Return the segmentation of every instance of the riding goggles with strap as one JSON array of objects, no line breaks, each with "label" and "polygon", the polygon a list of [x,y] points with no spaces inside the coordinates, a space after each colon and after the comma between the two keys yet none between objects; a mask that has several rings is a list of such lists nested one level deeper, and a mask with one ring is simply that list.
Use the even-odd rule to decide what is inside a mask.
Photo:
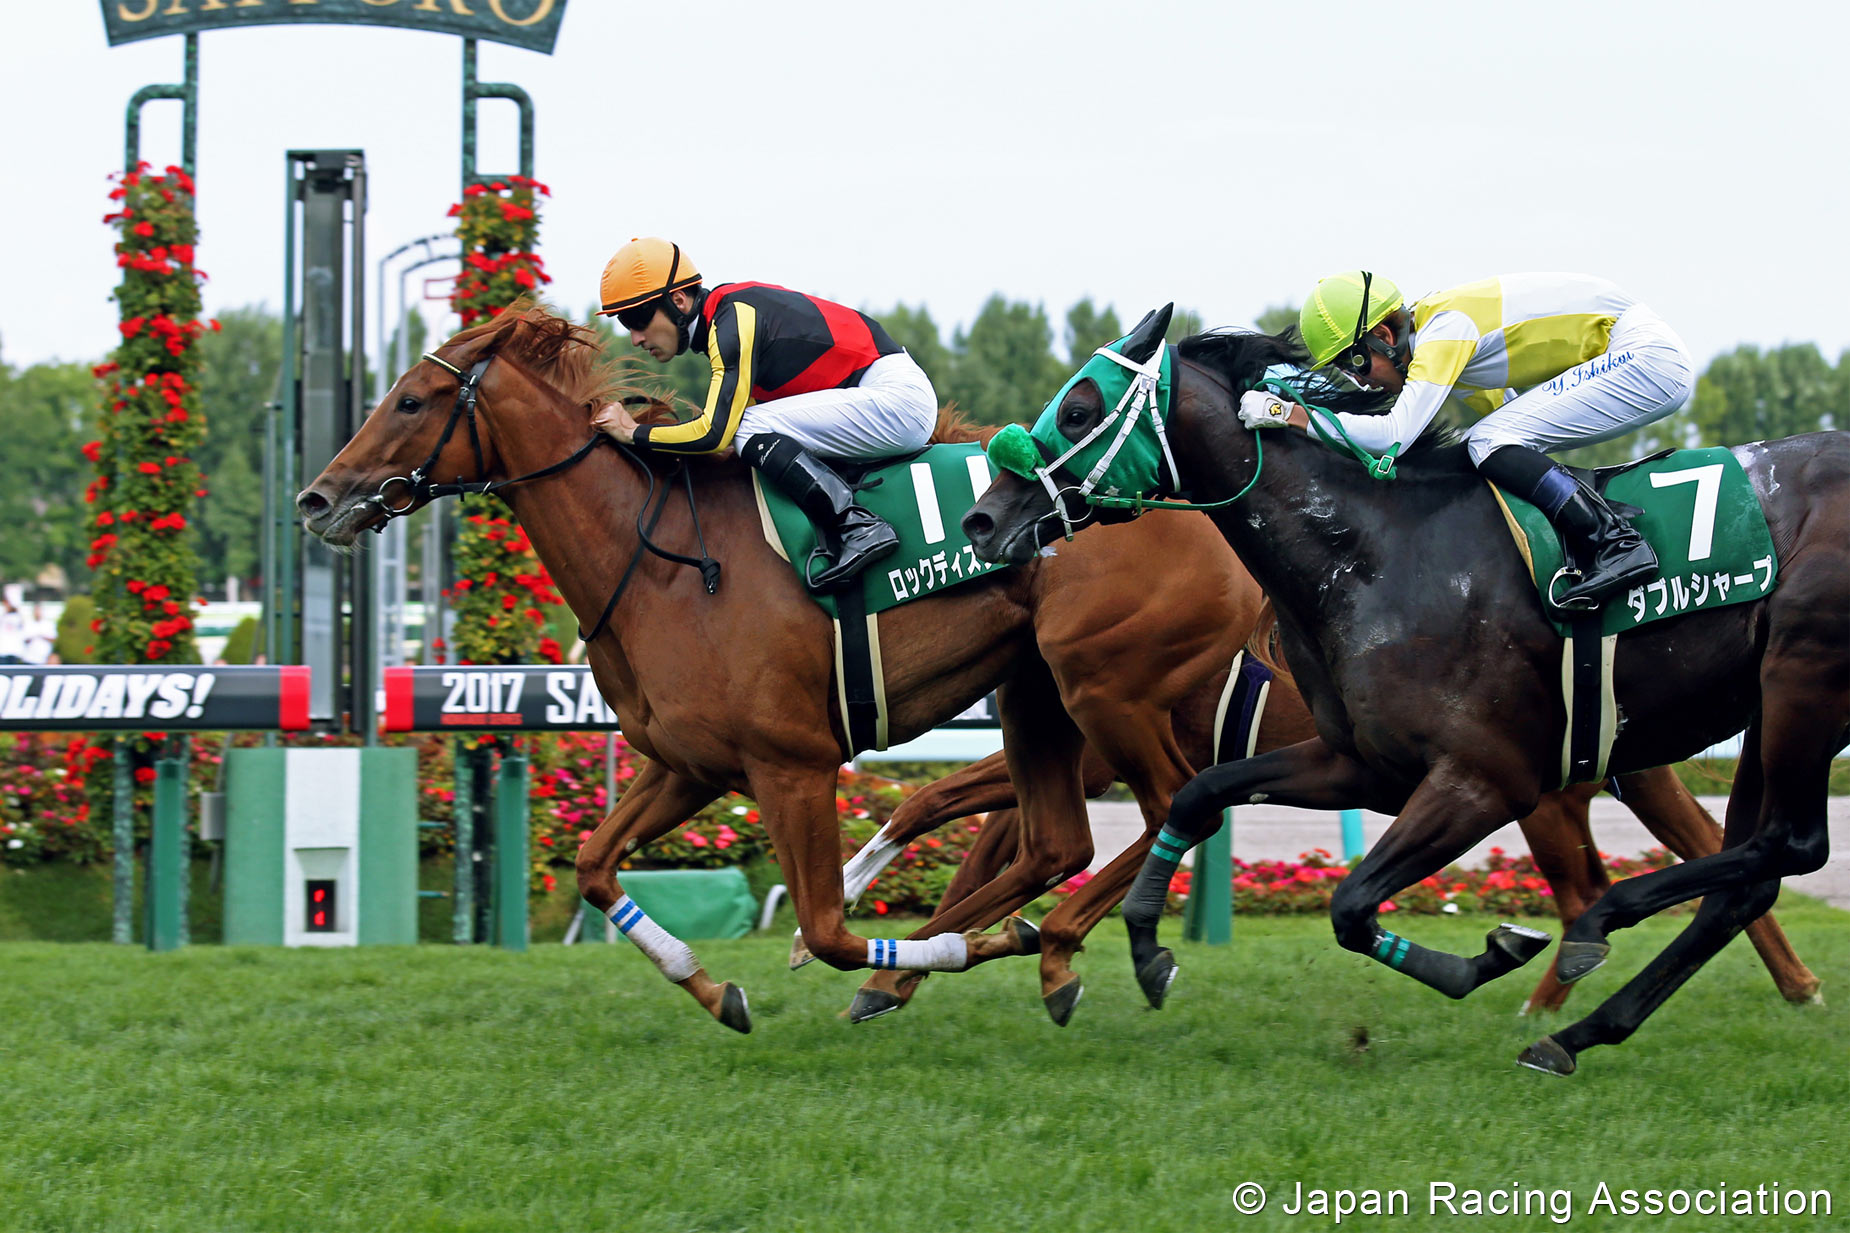
[{"label": "riding goggles with strap", "polygon": [[[1054,395],[1031,431],[1014,424],[997,433],[986,453],[996,466],[1029,479],[1037,479],[1049,493],[1069,541],[1077,528],[1061,497],[1070,490],[1089,504],[1136,509],[1161,491],[1179,492],[1181,479],[1168,443],[1165,422],[1171,395],[1171,349],[1164,344],[1149,361],[1139,363],[1120,353],[1129,335],[1095,351],[1092,358]],[[1082,380],[1093,380],[1109,412],[1077,443],[1060,434],[1057,415],[1064,398]],[[1053,473],[1064,467],[1083,478],[1077,486],[1062,486]]]}]

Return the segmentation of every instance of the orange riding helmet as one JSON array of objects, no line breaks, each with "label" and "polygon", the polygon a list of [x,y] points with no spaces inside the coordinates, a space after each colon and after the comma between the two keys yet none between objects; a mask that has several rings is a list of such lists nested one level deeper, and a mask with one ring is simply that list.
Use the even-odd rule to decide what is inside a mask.
[{"label": "orange riding helmet", "polygon": [[703,279],[692,261],[675,243],[658,237],[634,238],[611,257],[603,271],[600,286],[601,309],[597,315],[612,316],[666,297],[674,291],[699,285]]}]

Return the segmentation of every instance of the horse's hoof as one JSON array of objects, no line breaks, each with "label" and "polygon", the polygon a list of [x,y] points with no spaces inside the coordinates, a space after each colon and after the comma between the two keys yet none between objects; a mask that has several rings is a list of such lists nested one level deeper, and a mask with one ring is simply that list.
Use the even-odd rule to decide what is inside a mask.
[{"label": "horse's hoof", "polygon": [[903,999],[885,990],[864,988],[857,991],[849,1007],[848,1016],[851,1023],[861,1023],[896,1011],[904,1005]]},{"label": "horse's hoof", "polygon": [[720,1023],[742,1034],[750,1034],[752,1027],[746,995],[742,988],[729,981],[722,986],[722,1000],[717,1018]]},{"label": "horse's hoof", "polygon": [[1045,995],[1043,1000],[1047,1011],[1055,1024],[1062,1027],[1067,1025],[1083,993],[1083,983],[1075,974],[1069,981],[1050,993]]},{"label": "horse's hoof", "polygon": [[1556,1042],[1552,1036],[1545,1036],[1524,1050],[1517,1060],[1519,1065],[1548,1074],[1563,1077],[1573,1074],[1576,1069],[1576,1062],[1572,1054]]},{"label": "horse's hoof", "polygon": [[1136,978],[1152,1009],[1160,1010],[1163,1006],[1165,998],[1179,971],[1171,950],[1163,948],[1136,970]]},{"label": "horse's hoof", "polygon": [[1018,949],[1017,953],[1024,955],[1032,955],[1039,954],[1041,950],[1040,932],[1036,926],[1019,916],[1011,916],[1005,922],[1005,927],[1011,935]]},{"label": "horse's hoof", "polygon": [[1610,945],[1604,942],[1579,942],[1569,940],[1561,943],[1556,965],[1556,977],[1562,984],[1572,984],[1598,968],[1606,961],[1610,951]]},{"label": "horse's hoof", "polygon": [[1512,960],[1515,966],[1520,967],[1543,952],[1552,940],[1551,935],[1543,931],[1524,926],[1507,923],[1501,923],[1487,935],[1487,945],[1499,948]]},{"label": "horse's hoof", "polygon": [[795,971],[814,961],[816,957],[806,946],[801,929],[794,934],[789,960],[790,970]]}]

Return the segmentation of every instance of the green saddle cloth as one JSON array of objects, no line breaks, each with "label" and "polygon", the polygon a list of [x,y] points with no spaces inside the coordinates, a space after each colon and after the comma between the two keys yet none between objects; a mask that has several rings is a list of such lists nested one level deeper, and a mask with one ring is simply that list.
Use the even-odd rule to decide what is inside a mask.
[{"label": "green saddle cloth", "polygon": [[[1654,549],[1661,564],[1657,580],[1609,600],[1602,613],[1601,635],[1615,635],[1654,621],[1763,598],[1775,588],[1777,562],[1765,517],[1746,473],[1729,449],[1715,447],[1674,451],[1621,468],[1603,490],[1608,501],[1640,507],[1644,513],[1630,520]],[[1532,504],[1492,485],[1523,557],[1529,565],[1549,619],[1565,637],[1574,615],[1557,610],[1548,597],[1568,585],[1556,578],[1566,560],[1557,531],[1542,512]]]},{"label": "green saddle cloth", "polygon": [[[859,503],[892,525],[900,537],[897,552],[868,566],[859,576],[868,616],[926,596],[938,594],[1003,567],[979,560],[961,528],[962,518],[994,477],[982,445],[976,443],[936,444],[917,454],[868,469],[856,483]],[[802,577],[818,538],[812,524],[795,504],[752,471],[752,479],[766,540]],[[835,595],[814,596],[833,619],[841,616]],[[813,570],[819,572],[827,562],[819,556]]]}]

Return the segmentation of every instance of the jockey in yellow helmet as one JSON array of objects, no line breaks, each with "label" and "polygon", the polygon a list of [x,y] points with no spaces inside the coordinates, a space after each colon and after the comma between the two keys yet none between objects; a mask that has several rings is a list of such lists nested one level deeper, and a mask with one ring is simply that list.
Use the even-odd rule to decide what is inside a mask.
[{"label": "jockey in yellow helmet", "polygon": [[928,377],[877,321],[853,309],[774,285],[752,282],[705,285],[692,259],[669,240],[643,237],[622,246],[606,265],[600,287],[601,315],[616,316],[633,343],[664,364],[689,348],[706,352],[711,362],[711,381],[702,414],[685,424],[639,426],[621,406],[605,407],[593,423],[621,441],[664,453],[713,453],[731,446],[767,480],[791,497],[814,523],[833,562],[809,581],[814,590],[828,590],[898,547],[894,529],[855,501],[854,492],[825,460],[873,460],[911,453],[929,444],[939,405]]},{"label": "jockey in yellow helmet", "polygon": [[1585,275],[1540,273],[1499,276],[1428,295],[1407,307],[1393,282],[1357,270],[1322,279],[1301,310],[1299,329],[1313,368],[1331,367],[1357,381],[1396,396],[1385,415],[1332,414],[1345,435],[1364,449],[1382,453],[1411,444],[1448,402],[1478,421],[1464,433],[1472,462],[1488,479],[1536,504],[1564,534],[1590,547],[1593,559],[1583,578],[1555,599],[1564,608],[1593,608],[1656,575],[1657,559],[1642,537],[1593,490],[1547,457],[1545,453],[1608,440],[1668,415],[1685,405],[1695,387],[1694,363],[1680,339],[1660,318],[1607,281]]}]

